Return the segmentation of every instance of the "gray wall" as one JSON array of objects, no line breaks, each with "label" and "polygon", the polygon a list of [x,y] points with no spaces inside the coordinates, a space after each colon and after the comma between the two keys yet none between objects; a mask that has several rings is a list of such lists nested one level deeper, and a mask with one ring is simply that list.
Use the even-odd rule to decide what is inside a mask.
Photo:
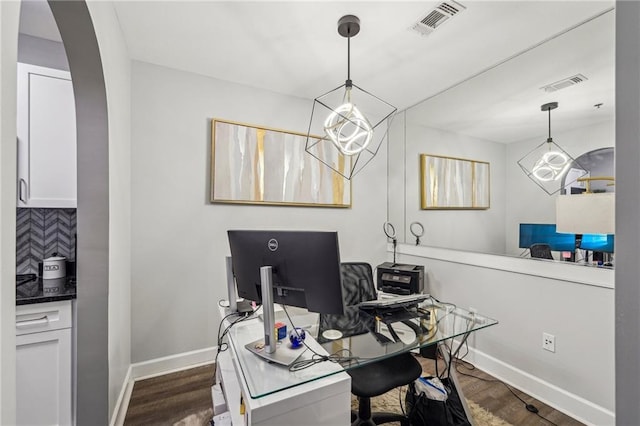
[{"label": "gray wall", "polygon": [[353,205],[350,209],[209,204],[210,121],[213,117],[293,131],[306,132],[313,102],[140,62],[133,62],[132,86],[132,363],[214,346],[219,318],[215,306],[220,299],[226,299],[224,259],[229,253],[226,231],[233,228],[313,229],[338,231],[342,260],[366,260],[375,266],[384,260],[386,239],[381,230],[385,219],[386,147],[382,148],[375,159],[353,179]]},{"label": "gray wall", "polygon": [[[501,254],[505,253],[505,238],[504,233],[506,192],[505,173],[507,166],[505,159],[506,146],[503,144],[427,127],[405,121],[403,112],[394,121],[390,135],[389,172],[389,218],[396,229],[400,242],[414,243],[415,239],[410,232],[409,225],[416,220],[424,226],[425,234],[421,239],[422,245]],[[490,208],[486,210],[420,210],[420,171],[419,160],[420,154],[426,154],[490,162]]]},{"label": "gray wall", "polygon": [[36,37],[25,34],[19,34],[18,43],[18,62],[69,71],[69,66],[63,44],[62,43]]},{"label": "gray wall", "polygon": [[637,258],[640,251],[640,195],[639,191],[640,169],[640,79],[640,2],[616,1],[616,136],[617,142],[615,155],[616,167],[616,307],[615,337],[616,345],[616,416],[618,425],[640,425],[640,332],[640,263]]}]

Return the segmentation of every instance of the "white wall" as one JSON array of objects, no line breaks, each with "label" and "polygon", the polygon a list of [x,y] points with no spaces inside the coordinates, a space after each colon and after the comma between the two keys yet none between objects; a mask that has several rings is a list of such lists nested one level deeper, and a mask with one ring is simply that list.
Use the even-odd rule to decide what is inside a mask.
[{"label": "white wall", "polygon": [[109,139],[109,296],[108,303],[109,413],[113,412],[116,401],[131,362],[131,169],[131,62],[123,36],[112,4],[105,2],[88,2],[100,50],[104,74],[107,99]]},{"label": "white wall", "polygon": [[[578,272],[573,279],[567,269],[581,267],[499,256],[485,255],[419,247],[403,246],[399,257],[399,262],[424,265],[427,272],[427,290],[439,300],[453,303],[463,308],[476,308],[478,312],[499,321],[498,325],[475,332],[469,340],[469,345],[476,350],[473,362],[482,369],[588,424],[605,425],[614,423],[613,415],[615,400],[614,383],[614,307],[613,270],[598,270],[595,286],[592,279],[578,280]],[[542,335],[544,331],[556,336],[556,353],[542,350]]]},{"label": "white wall", "polygon": [[376,265],[384,261],[386,240],[381,229],[385,219],[386,149],[382,148],[375,159],[353,179],[353,208],[347,209],[209,204],[210,142],[210,118],[219,118],[301,132],[306,132],[313,102],[135,61],[132,78],[132,344],[132,363],[214,346],[219,319],[215,307],[219,300],[226,299],[224,259],[229,253],[226,231],[233,228],[264,228],[338,230],[342,260],[364,260]]},{"label": "white wall", "polygon": [[0,424],[15,424],[15,286],[15,250],[16,196],[16,72],[19,15],[19,2],[0,2],[0,198],[1,202],[0,209]]},{"label": "white wall", "polygon": [[[518,247],[519,239],[519,223],[555,223],[555,205],[557,194],[550,196],[540,188],[525,175],[517,164],[517,161],[547,138],[540,138],[506,145],[506,189],[507,193],[505,222],[506,236],[506,253],[512,255],[518,255],[523,251]],[[614,122],[611,121],[556,134],[552,133],[554,141],[566,151],[575,158],[585,153],[596,149],[615,146],[615,135]]]},{"label": "white wall", "polygon": [[[415,242],[414,238],[409,231],[409,224],[415,221],[419,222],[425,227],[425,235],[421,239],[421,244],[432,246],[493,253],[504,253],[505,191],[505,145],[432,128],[424,127],[409,123],[405,126],[402,115],[393,124],[390,141],[390,146],[398,148],[390,156],[389,178],[394,184],[390,186],[390,219],[398,232],[400,241]],[[420,210],[420,175],[419,158],[420,154],[427,154],[490,162],[490,208],[486,210]],[[402,232],[406,225],[406,234]]]}]

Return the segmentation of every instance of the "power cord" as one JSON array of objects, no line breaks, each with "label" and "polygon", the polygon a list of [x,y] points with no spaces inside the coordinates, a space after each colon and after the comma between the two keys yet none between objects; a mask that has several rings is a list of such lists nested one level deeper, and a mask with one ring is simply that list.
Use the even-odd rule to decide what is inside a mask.
[{"label": "power cord", "polygon": [[[214,383],[215,381],[215,375],[217,368],[218,362],[218,358],[220,353],[226,351],[228,348],[228,343],[223,341],[225,336],[226,336],[233,326],[240,322],[245,321],[252,318],[258,311],[261,306],[260,305],[257,309],[251,312],[235,312],[228,314],[220,321],[218,329],[217,344],[217,350],[216,355],[214,361]],[[239,316],[236,318],[222,331],[222,326],[227,319],[234,316]]]},{"label": "power cord", "polygon": [[[462,358],[456,358],[455,360],[451,360],[456,363],[456,372],[462,375],[474,378],[482,381],[489,382],[495,382],[499,383],[503,385],[519,400],[523,403],[526,410],[536,415],[548,423],[553,426],[557,426],[557,424],[547,418],[543,416],[539,413],[539,409],[534,405],[527,402],[518,395],[516,393],[509,385],[502,381],[497,379],[488,379],[484,378],[471,374],[461,371],[458,367],[459,364],[470,370],[475,370],[476,368],[474,365],[467,361]],[[468,346],[465,355],[465,357],[468,353]]]}]

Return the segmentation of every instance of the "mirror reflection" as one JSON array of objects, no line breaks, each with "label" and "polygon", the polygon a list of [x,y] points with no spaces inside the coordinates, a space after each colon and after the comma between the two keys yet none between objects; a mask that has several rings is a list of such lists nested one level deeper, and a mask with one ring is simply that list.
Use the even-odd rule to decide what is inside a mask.
[{"label": "mirror reflection", "polygon": [[[549,137],[548,113],[540,107],[551,102],[557,102],[558,106],[553,112],[552,133],[554,142],[587,169],[586,177],[613,176],[614,120],[614,10],[607,9],[583,23],[554,36],[526,51],[506,59],[501,63],[405,110],[396,117],[390,131],[389,170],[389,220],[396,225],[399,242],[414,243],[409,231],[409,223],[418,222],[425,226],[421,245],[514,256],[531,257],[530,249],[520,247],[520,224],[556,224],[556,199],[566,193],[583,192],[587,184],[593,183],[594,192],[614,191],[613,181],[585,182],[584,178],[569,185],[565,174],[555,184],[560,191],[550,195],[529,179],[517,162]],[[486,210],[421,210],[419,156],[423,154],[483,161],[490,164],[490,208]],[[581,249],[570,255],[560,250],[550,250],[553,260],[579,260],[587,254]]]}]

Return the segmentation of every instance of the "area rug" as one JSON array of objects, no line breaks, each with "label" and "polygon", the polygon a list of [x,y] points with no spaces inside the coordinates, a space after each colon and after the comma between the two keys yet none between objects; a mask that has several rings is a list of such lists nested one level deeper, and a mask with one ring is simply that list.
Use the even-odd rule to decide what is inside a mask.
[{"label": "area rug", "polygon": [[[475,426],[512,426],[511,424],[494,415],[477,404],[473,401],[467,400],[467,404],[471,413]],[[372,412],[401,412],[399,390],[394,390],[382,395],[371,399]],[[352,395],[352,409],[357,410],[357,399]],[[388,425],[399,425],[399,423],[388,423]],[[402,398],[404,401],[404,393],[402,393]]]},{"label": "area rug", "polygon": [[[475,426],[511,426],[512,425],[489,412],[472,401],[467,401]],[[395,390],[383,395],[379,397],[372,398],[372,411],[400,412],[399,393]],[[212,417],[212,410],[208,409],[198,413],[192,414],[177,422],[172,426],[207,426]],[[357,410],[357,399],[352,396],[352,409]],[[389,425],[399,425],[399,423],[389,423]]]}]

